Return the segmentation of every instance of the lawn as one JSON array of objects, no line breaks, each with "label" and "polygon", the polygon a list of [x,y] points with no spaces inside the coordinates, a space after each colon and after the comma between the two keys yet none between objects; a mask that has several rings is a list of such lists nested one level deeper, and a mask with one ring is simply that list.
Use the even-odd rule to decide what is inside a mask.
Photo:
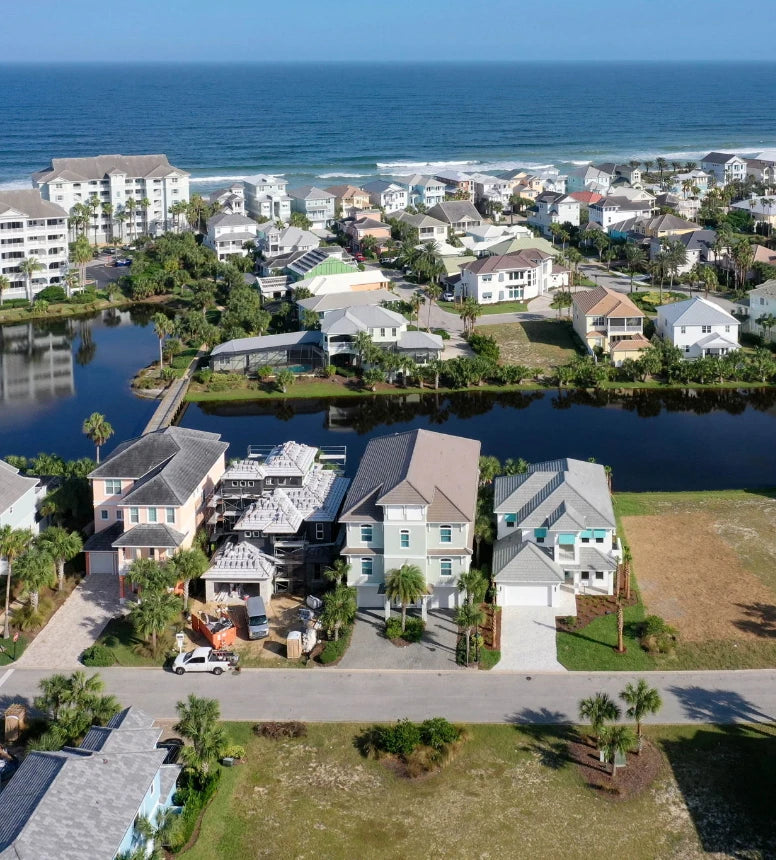
[{"label": "lawn", "polygon": [[[493,304],[485,304],[479,305],[483,315],[487,315],[507,313],[518,313],[527,311],[528,307],[527,303],[520,301],[506,301]],[[444,310],[457,315],[461,307],[460,303],[440,301],[438,304]]]},{"label": "lawn", "polygon": [[502,362],[525,365],[532,368],[547,369],[569,362],[577,353],[570,325],[563,320],[542,320],[526,322],[489,325],[485,323],[477,324],[476,332],[494,337],[500,347]]},{"label": "lawn", "polygon": [[247,724],[226,724],[233,739],[247,747],[247,763],[223,770],[220,788],[204,817],[197,844],[182,856],[188,860],[211,860],[215,857],[439,858],[498,857],[629,858],[698,857],[714,851],[737,856],[769,856],[774,846],[774,820],[771,814],[772,771],[776,758],[772,729],[741,728],[724,732],[711,727],[667,727],[647,732],[667,756],[656,782],[635,798],[616,803],[585,785],[575,764],[566,757],[567,728],[557,727],[474,726],[467,729],[470,738],[444,770],[425,779],[408,782],[382,763],[362,758],[352,743],[363,726],[311,724],[307,738],[277,742],[253,736]]},{"label": "lawn", "polygon": [[125,619],[111,619],[98,639],[98,643],[105,645],[110,648],[114,655],[117,665],[127,667],[159,666],[163,664],[164,658],[155,659],[144,654],[137,653],[136,649],[144,643],[136,635],[131,623]]}]

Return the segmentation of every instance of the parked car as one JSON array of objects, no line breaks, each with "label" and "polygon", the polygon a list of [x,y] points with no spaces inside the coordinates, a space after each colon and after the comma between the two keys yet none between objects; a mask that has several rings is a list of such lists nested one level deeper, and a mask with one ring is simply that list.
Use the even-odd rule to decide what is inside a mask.
[{"label": "parked car", "polygon": [[445,301],[454,301],[455,295],[452,290],[445,290],[442,295],[442,299]]},{"label": "parked car", "polygon": [[354,259],[358,262],[362,263],[365,262],[366,258],[363,253],[359,252],[353,252],[352,255]]},{"label": "parked car", "polygon": [[225,670],[236,664],[239,659],[238,655],[231,652],[216,650],[210,647],[205,646],[196,648],[188,652],[179,654],[175,659],[172,667],[175,674],[182,675],[187,672],[211,672],[215,675],[220,675]]},{"label": "parked car", "polygon": [[132,262],[130,258],[119,258],[115,260],[115,267],[126,267],[130,266]]}]

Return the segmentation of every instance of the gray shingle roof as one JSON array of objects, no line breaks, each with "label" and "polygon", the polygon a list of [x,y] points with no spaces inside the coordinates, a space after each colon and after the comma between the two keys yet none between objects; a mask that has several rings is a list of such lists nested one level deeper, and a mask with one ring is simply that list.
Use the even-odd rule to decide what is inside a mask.
[{"label": "gray shingle roof", "polygon": [[215,356],[245,353],[301,344],[320,343],[320,333],[316,331],[299,331],[279,334],[235,339],[221,344],[212,350],[211,357]]},{"label": "gray shingle roof", "polygon": [[123,532],[123,522],[116,522],[107,528],[93,534],[87,539],[84,545],[84,551],[89,552],[113,552],[113,542],[118,539]]},{"label": "gray shingle roof", "polygon": [[139,524],[124,532],[114,542],[113,547],[136,547],[140,548],[157,547],[176,548],[180,546],[186,536],[166,524],[158,523],[156,524]]},{"label": "gray shingle roof", "polygon": [[702,163],[726,164],[732,159],[736,157],[735,154],[714,151],[709,153],[701,159]]},{"label": "gray shingle roof", "polygon": [[31,218],[58,218],[63,219],[68,217],[66,210],[57,204],[44,200],[38,190],[28,190],[23,190],[0,191],[0,215],[12,210],[17,211]]},{"label": "gray shingle roof", "polygon": [[375,305],[385,302],[396,301],[396,295],[386,290],[380,289],[358,292],[330,293],[299,300],[295,304],[305,309],[317,312],[324,312],[343,308],[367,305]]},{"label": "gray shingle roof", "polygon": [[0,459],[0,513],[4,512],[18,502],[37,485],[39,479],[22,476],[17,469]]},{"label": "gray shingle roof", "polygon": [[659,306],[657,315],[665,320],[669,326],[686,325],[739,325],[738,320],[722,308],[710,301],[702,297],[697,296],[687,300]]},{"label": "gray shingle roof", "polygon": [[174,172],[186,176],[190,174],[170,165],[167,156],[163,154],[139,155],[126,156],[118,154],[89,157],[53,158],[50,167],[33,174],[33,179],[40,183],[49,182],[67,173],[67,178],[78,180],[102,179],[112,173],[122,172],[131,177],[161,178]]},{"label": "gray shingle roof", "polygon": [[494,512],[499,513],[516,513],[518,526],[525,528],[553,527],[552,522],[565,518],[578,524],[576,528],[615,528],[615,519],[604,467],[600,465],[567,458],[532,465],[526,474],[504,477],[496,477],[494,484]]},{"label": "gray shingle roof", "polygon": [[208,229],[218,226],[244,226],[256,229],[258,228],[257,222],[246,216],[239,214],[234,214],[223,212],[219,212],[208,219],[207,224]]},{"label": "gray shingle roof", "polygon": [[444,346],[443,340],[441,336],[436,334],[420,331],[406,331],[399,336],[398,347],[403,350],[420,349],[443,350]]},{"label": "gray shingle roof", "polygon": [[376,328],[398,328],[407,323],[406,319],[400,314],[377,305],[368,304],[334,310],[321,320],[321,332],[328,335],[349,334]]},{"label": "gray shingle roof", "polygon": [[219,434],[174,427],[169,427],[123,443],[100,465],[90,474],[89,478],[132,478],[140,483],[123,499],[123,503],[162,504],[181,504],[193,493],[212,467],[228,448],[228,443],[221,442]]},{"label": "gray shingle roof", "polygon": [[297,188],[288,190],[288,195],[293,198],[305,200],[310,199],[334,199],[335,195],[319,187],[311,185],[305,185]]},{"label": "gray shingle roof", "polygon": [[550,556],[547,550],[531,542],[521,542],[519,532],[495,542],[493,550],[493,579],[497,583],[543,584],[557,584],[563,581],[563,572]]},{"label": "gray shingle roof", "polygon": [[491,255],[481,257],[476,260],[461,267],[475,274],[514,270],[536,269],[550,255],[538,249],[526,249],[520,251],[499,256]]},{"label": "gray shingle roof", "polygon": [[445,201],[434,206],[427,210],[426,214],[438,220],[448,224],[452,224],[464,221],[471,221],[482,222],[482,217],[478,211],[470,201]]},{"label": "gray shingle roof", "polygon": [[[420,429],[402,433],[374,438],[368,444],[344,504],[340,519],[345,522],[382,518],[376,504],[415,504],[433,507],[437,494],[441,493],[458,512],[462,521],[474,521],[479,473],[480,441]],[[450,469],[450,463],[455,463],[456,469]]]}]

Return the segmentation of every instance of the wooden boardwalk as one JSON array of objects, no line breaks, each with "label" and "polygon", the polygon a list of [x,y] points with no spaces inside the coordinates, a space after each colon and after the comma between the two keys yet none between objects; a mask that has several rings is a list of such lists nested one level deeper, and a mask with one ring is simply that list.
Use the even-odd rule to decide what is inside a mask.
[{"label": "wooden boardwalk", "polygon": [[143,435],[171,426],[184,410],[186,405],[184,401],[192,375],[198,364],[201,357],[207,353],[207,349],[200,349],[195,357],[191,362],[182,377],[174,381],[172,385],[168,388],[153,415],[143,431]]}]

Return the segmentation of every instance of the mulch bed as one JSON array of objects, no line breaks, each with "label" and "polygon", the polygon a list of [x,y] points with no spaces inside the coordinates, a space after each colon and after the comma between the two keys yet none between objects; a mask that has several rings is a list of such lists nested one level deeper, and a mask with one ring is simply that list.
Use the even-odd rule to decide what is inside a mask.
[{"label": "mulch bed", "polygon": [[664,760],[663,753],[644,737],[641,754],[631,752],[626,755],[627,767],[617,769],[616,776],[612,778],[610,765],[599,761],[599,754],[597,749],[585,740],[577,739],[568,742],[568,758],[575,763],[582,778],[589,787],[595,790],[608,799],[615,801],[626,800],[636,796],[651,786],[660,773]]},{"label": "mulch bed", "polygon": [[[564,616],[557,616],[556,621],[556,626],[559,631],[572,632],[580,630],[601,616],[617,613],[617,602],[615,596],[599,595],[576,595],[576,602],[577,615],[569,624]],[[626,607],[636,605],[638,601],[638,597],[634,588],[628,601],[622,597],[622,605]]]},{"label": "mulch bed", "polygon": [[500,650],[501,644],[501,614],[492,604],[483,603],[480,607],[485,614],[485,623],[478,629],[483,638],[483,643],[485,647],[493,650]]}]

